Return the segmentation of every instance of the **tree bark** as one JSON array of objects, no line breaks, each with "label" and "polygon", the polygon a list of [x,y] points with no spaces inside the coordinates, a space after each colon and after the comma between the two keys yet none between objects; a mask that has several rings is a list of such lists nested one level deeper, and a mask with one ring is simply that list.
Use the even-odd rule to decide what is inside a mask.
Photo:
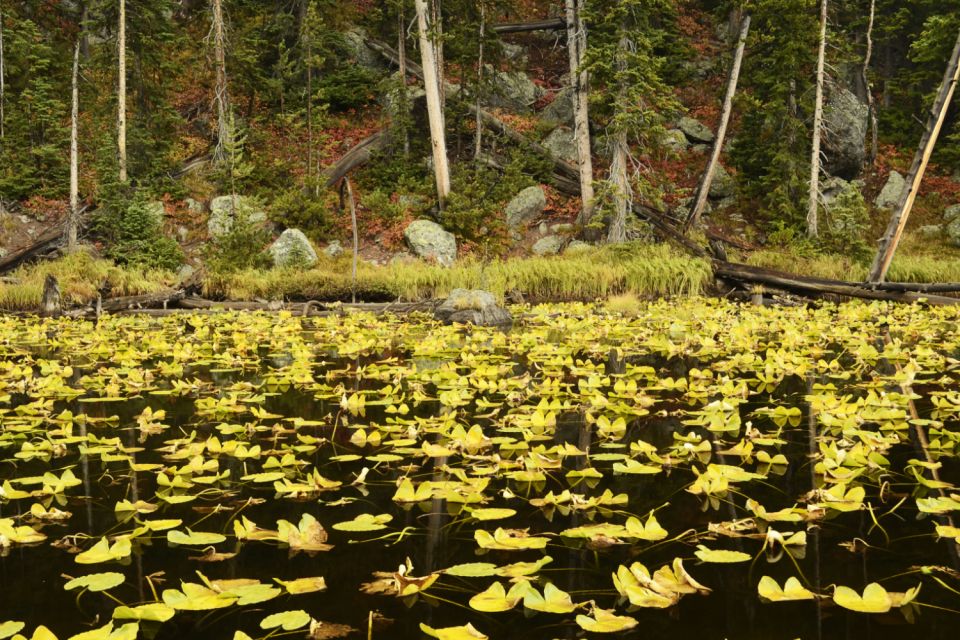
[{"label": "tree bark", "polygon": [[[4,141],[5,135],[5,77],[4,54],[4,45],[3,36],[4,32],[3,23],[4,15],[0,6],[0,142]],[[2,204],[0,204],[0,210],[2,210]]]},{"label": "tree bark", "polygon": [[41,304],[40,315],[47,317],[58,317],[62,310],[61,295],[57,279],[53,274],[48,274],[45,279]]},{"label": "tree bark", "polygon": [[567,40],[571,82],[574,105],[574,134],[578,152],[578,166],[580,181],[582,206],[577,222],[583,226],[588,225],[593,216],[594,206],[593,172],[590,141],[588,100],[589,96],[589,73],[583,66],[586,41],[586,31],[580,15],[584,0],[565,0],[567,28]]},{"label": "tree bark", "polygon": [[[608,243],[618,243],[626,240],[626,222],[633,198],[633,193],[628,174],[629,148],[626,128],[621,125],[616,129],[613,155],[610,168],[610,180],[613,191],[614,209],[608,225],[607,238]],[[632,44],[626,35],[621,35],[618,45],[617,69],[621,74],[626,71],[626,56]],[[621,80],[618,102],[622,105],[626,99],[626,87]]]},{"label": "tree bark", "polygon": [[78,127],[79,105],[78,78],[79,72],[80,40],[79,37],[75,45],[72,75],[71,129],[70,164],[69,218],[67,222],[66,237],[67,248],[69,252],[75,251],[77,246],[79,219],[78,170]]},{"label": "tree bark", "polygon": [[883,282],[900,240],[919,190],[920,185],[937,140],[941,131],[960,76],[960,34],[959,34],[927,123],[907,179],[908,187],[901,196],[896,210],[890,219],[887,230],[880,241],[878,250],[871,268],[868,281],[872,283]]},{"label": "tree bark", "polygon": [[406,49],[406,31],[405,4],[404,0],[400,0],[398,8],[398,46],[400,82],[399,87],[400,108],[406,111],[402,114],[404,119],[404,125],[402,128],[404,157],[407,158],[410,153],[410,133],[406,118],[409,118],[409,109],[407,87],[406,82],[407,78]]},{"label": "tree bark", "polygon": [[723,147],[732,111],[733,102],[736,92],[751,20],[751,16],[746,14],[740,24],[739,38],[737,43],[723,104],[720,122],[709,161],[696,190],[692,208],[686,223],[687,227],[698,224],[703,211],[706,206],[710,190]]},{"label": "tree bark", "polygon": [[127,179],[126,116],[126,12],[125,5],[127,0],[119,0],[118,51],[118,110],[117,114],[119,179],[121,183],[125,183]]},{"label": "tree bark", "polygon": [[431,134],[431,142],[439,204],[442,208],[450,192],[450,182],[441,97],[442,90],[437,71],[434,48],[429,29],[426,0],[414,0],[417,14],[423,74]]},{"label": "tree bark", "polygon": [[875,0],[871,0],[870,7],[869,21],[866,33],[866,49],[862,71],[862,81],[864,85],[867,102],[871,133],[871,139],[870,152],[868,156],[868,160],[870,165],[874,164],[876,160],[878,151],[878,126],[875,102],[873,96],[871,84],[869,80],[869,67],[872,59],[873,43],[872,37],[875,18]]},{"label": "tree bark", "polygon": [[215,98],[218,122],[218,137],[216,146],[213,154],[215,161],[220,162],[226,159],[226,147],[230,141],[231,135],[231,124],[229,120],[229,99],[227,89],[227,83],[225,53],[225,38],[222,5],[222,0],[211,0],[212,17],[211,34],[213,41],[216,79],[215,84]]},{"label": "tree bark", "polygon": [[823,111],[823,98],[827,19],[828,13],[828,0],[821,0],[820,32],[816,82],[816,92],[812,139],[811,166],[807,220],[807,233],[809,237],[816,238],[818,233],[819,183],[820,165],[821,134]]},{"label": "tree bark", "polygon": [[475,160],[479,158],[482,150],[482,119],[480,114],[481,108],[481,104],[480,97],[482,92],[483,82],[484,56],[484,43],[486,23],[486,17],[484,0],[478,0],[480,12],[480,29],[479,34],[478,57],[477,87],[476,94],[475,142],[474,157]]},{"label": "tree bark", "polygon": [[502,34],[521,33],[539,31],[558,31],[566,29],[566,23],[560,17],[536,21],[519,23],[504,23],[495,25],[491,28],[495,33]]}]

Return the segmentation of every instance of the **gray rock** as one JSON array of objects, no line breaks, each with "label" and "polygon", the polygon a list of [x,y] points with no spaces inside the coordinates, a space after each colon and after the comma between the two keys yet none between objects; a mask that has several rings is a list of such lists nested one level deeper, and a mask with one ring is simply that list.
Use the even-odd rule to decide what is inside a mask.
[{"label": "gray rock", "polygon": [[943,215],[943,218],[948,221],[952,220],[960,216],[960,204],[956,204],[946,208]]},{"label": "gray rock", "polygon": [[344,248],[339,240],[334,240],[328,244],[323,251],[325,255],[331,258],[335,258],[338,257],[344,253]]},{"label": "gray rock", "polygon": [[594,247],[590,243],[579,240],[572,240],[563,251],[564,254],[577,254],[586,252],[592,250]]},{"label": "gray rock", "polygon": [[8,252],[6,248],[2,247],[0,247],[0,258],[2,258],[6,256]]},{"label": "gray rock", "polygon": [[661,142],[664,147],[671,150],[679,152],[685,151],[691,146],[685,134],[681,131],[677,129],[672,129],[666,131],[662,138]]},{"label": "gray rock", "polygon": [[716,202],[713,208],[718,211],[725,210],[736,206],[738,203],[736,196],[730,196],[720,200]]},{"label": "gray rock", "polygon": [[543,146],[549,150],[556,158],[572,163],[576,164],[578,160],[578,153],[573,130],[568,127],[562,126],[552,131],[542,142]]},{"label": "gray rock", "polygon": [[189,264],[185,264],[180,267],[177,273],[178,278],[178,282],[182,284],[187,282],[194,275],[196,271],[194,267]]},{"label": "gray rock", "polygon": [[[919,228],[918,232],[921,237],[928,239],[935,239],[941,236],[945,232],[945,228],[940,225],[924,225]],[[950,238],[951,244],[960,241],[960,235],[956,238]]]},{"label": "gray rock", "polygon": [[403,251],[395,254],[391,257],[388,263],[390,265],[403,264],[417,261],[416,260],[416,257],[409,252]]},{"label": "gray rock", "polygon": [[543,109],[540,116],[545,120],[564,125],[572,125],[574,120],[573,90],[569,86],[557,92],[555,99]]},{"label": "gray rock", "polygon": [[[679,200],[674,210],[679,214],[685,217],[689,215],[694,203],[694,196],[690,196]],[[702,213],[704,215],[708,215],[712,213],[713,209],[713,206],[708,199]]]},{"label": "gray rock", "polygon": [[833,176],[827,178],[820,183],[821,201],[828,210],[830,206],[849,186],[850,182],[839,177]]},{"label": "gray rock", "polygon": [[880,209],[893,210],[898,204],[903,192],[907,187],[906,179],[897,171],[891,171],[887,181],[880,193],[876,198],[874,202],[875,206]]},{"label": "gray rock", "polygon": [[353,58],[357,64],[369,70],[378,72],[386,69],[386,64],[382,57],[375,51],[369,48],[365,42],[366,38],[365,33],[361,30],[352,30],[343,34],[343,44],[349,56]]},{"label": "gray rock", "polygon": [[549,235],[539,239],[532,247],[532,252],[538,256],[555,255],[559,253],[563,245],[564,237],[557,235]]},{"label": "gray rock", "polygon": [[196,215],[202,214],[205,208],[202,203],[192,198],[187,197],[184,202],[189,212]]},{"label": "gray rock", "polygon": [[265,223],[267,219],[266,213],[255,199],[239,195],[235,196],[236,206],[236,211],[234,211],[234,196],[226,195],[212,199],[210,207],[211,211],[208,222],[208,232],[212,238],[219,238],[230,232],[236,220],[240,219],[244,225],[260,225]]},{"label": "gray rock", "polygon": [[528,61],[527,48],[521,45],[506,42],[502,42],[502,49],[505,59],[520,67],[525,67]]},{"label": "gray rock", "polygon": [[413,222],[405,229],[404,236],[413,253],[422,259],[435,261],[443,266],[451,266],[457,258],[457,247],[456,240],[453,234],[448,232],[435,222],[421,219]]},{"label": "gray rock", "polygon": [[736,181],[727,171],[722,165],[718,163],[711,185],[709,192],[709,197],[716,200],[732,197],[736,192]]},{"label": "gray rock", "polygon": [[955,217],[943,226],[943,233],[946,239],[951,245],[960,247],[960,217]]},{"label": "gray rock", "polygon": [[575,225],[570,223],[557,223],[550,226],[550,231],[553,233],[571,233],[575,230]]},{"label": "gray rock", "polygon": [[524,71],[501,71],[487,65],[485,72],[494,89],[485,100],[486,105],[521,111],[530,109],[534,104],[544,93],[542,89],[535,84]]},{"label": "gray rock", "polygon": [[[392,75],[395,81],[391,83],[390,89],[383,94],[381,101],[387,113],[396,115],[400,113],[402,103],[399,88],[399,72]],[[406,103],[408,109],[413,110],[419,108],[418,101],[425,98],[425,90],[419,86],[412,86],[408,85],[406,88]]]},{"label": "gray rock", "polygon": [[708,144],[695,144],[690,147],[693,152],[702,155],[706,155],[711,152],[712,146]]},{"label": "gray rock", "polygon": [[401,207],[415,211],[422,211],[426,209],[431,205],[430,200],[422,196],[414,194],[402,194],[398,196],[397,202]]},{"label": "gray rock", "polygon": [[690,117],[682,117],[678,122],[678,127],[684,134],[690,142],[708,144],[713,142],[714,138],[714,134],[710,129],[700,122]]},{"label": "gray rock", "polygon": [[303,232],[297,229],[292,228],[285,230],[273,244],[268,249],[273,259],[274,265],[278,267],[291,267],[312,266],[317,263],[318,257],[313,245]]},{"label": "gray rock", "polygon": [[542,214],[547,205],[546,196],[541,186],[531,186],[518,193],[507,205],[505,209],[506,221],[509,228],[522,228]]},{"label": "gray rock", "polygon": [[541,235],[545,235],[548,233],[549,229],[548,224],[544,221],[538,225],[538,231]]},{"label": "gray rock", "polygon": [[189,238],[189,229],[185,226],[177,226],[176,235],[177,239],[181,244],[185,244]]},{"label": "gray rock", "polygon": [[848,178],[854,178],[860,173],[865,160],[865,143],[868,126],[868,108],[852,91],[840,86],[835,86],[830,92],[824,106],[823,116],[824,132],[823,138],[824,168],[832,175]]},{"label": "gray rock", "polygon": [[509,311],[500,306],[494,296],[487,291],[479,290],[454,289],[444,302],[435,310],[434,315],[436,319],[447,324],[459,323],[464,324],[470,323],[480,326],[503,326],[512,324],[513,319]]}]

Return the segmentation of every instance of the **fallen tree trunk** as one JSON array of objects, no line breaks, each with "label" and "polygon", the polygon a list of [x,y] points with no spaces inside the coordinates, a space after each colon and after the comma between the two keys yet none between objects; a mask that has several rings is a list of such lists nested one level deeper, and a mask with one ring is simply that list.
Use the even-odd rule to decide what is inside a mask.
[{"label": "fallen tree trunk", "polygon": [[522,33],[540,31],[558,31],[566,28],[566,24],[562,18],[552,18],[543,20],[514,23],[502,23],[493,26],[493,31],[500,34]]},{"label": "fallen tree trunk", "polygon": [[110,313],[124,310],[158,308],[165,308],[169,305],[181,301],[185,296],[184,290],[171,290],[159,293],[111,298],[102,301],[101,306],[101,311]]},{"label": "fallen tree trunk", "polygon": [[756,284],[772,286],[806,296],[832,295],[862,299],[913,303],[918,302],[939,306],[960,304],[960,299],[934,295],[923,295],[918,293],[902,291],[883,291],[867,288],[861,283],[814,278],[810,278],[748,265],[717,261],[713,261],[713,266],[716,277],[746,284]]},{"label": "fallen tree trunk", "polygon": [[366,138],[353,147],[335,163],[326,169],[324,173],[324,185],[328,188],[335,186],[341,179],[357,167],[367,163],[375,152],[384,149],[389,138],[388,128],[384,128]]},{"label": "fallen tree trunk", "polygon": [[0,273],[6,273],[13,270],[26,263],[44,256],[62,245],[64,234],[64,224],[57,224],[38,236],[32,245],[10,254],[0,259]]}]

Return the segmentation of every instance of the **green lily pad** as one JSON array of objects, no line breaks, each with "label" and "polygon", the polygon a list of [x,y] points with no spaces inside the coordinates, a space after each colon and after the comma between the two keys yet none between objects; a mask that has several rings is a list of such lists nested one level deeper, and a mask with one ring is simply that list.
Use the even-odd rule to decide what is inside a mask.
[{"label": "green lily pad", "polygon": [[311,620],[311,616],[302,610],[292,610],[273,614],[263,619],[260,623],[261,629],[271,629],[279,627],[286,631],[290,631],[301,628],[309,624]]},{"label": "green lily pad", "polygon": [[64,590],[71,590],[79,588],[85,588],[93,592],[105,591],[120,585],[125,581],[125,577],[122,573],[112,572],[106,572],[104,573],[92,574],[72,579],[64,585]]}]

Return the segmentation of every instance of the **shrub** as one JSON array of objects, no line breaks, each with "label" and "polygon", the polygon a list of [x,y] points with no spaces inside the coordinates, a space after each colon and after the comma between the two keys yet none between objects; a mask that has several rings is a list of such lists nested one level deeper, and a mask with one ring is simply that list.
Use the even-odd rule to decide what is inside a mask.
[{"label": "shrub", "polygon": [[[316,240],[321,239],[331,231],[330,206],[330,200],[316,197],[300,188],[294,188],[281,193],[273,202],[270,208],[270,220],[286,228],[296,228],[302,231],[309,237]],[[324,194],[330,193],[325,189]]]},{"label": "shrub", "polygon": [[271,266],[272,260],[265,247],[270,238],[270,233],[265,227],[249,222],[249,213],[245,207],[237,207],[234,213],[233,222],[228,231],[222,235],[211,239],[206,248],[206,258],[209,269],[214,272],[225,273],[251,268],[266,268]]},{"label": "shrub", "polygon": [[124,206],[122,192],[108,194],[94,219],[94,229],[106,242],[104,254],[120,264],[142,265],[146,267],[173,270],[182,264],[184,257],[183,253],[176,241],[163,235],[162,222],[151,209],[142,192],[135,192],[132,199]]}]

